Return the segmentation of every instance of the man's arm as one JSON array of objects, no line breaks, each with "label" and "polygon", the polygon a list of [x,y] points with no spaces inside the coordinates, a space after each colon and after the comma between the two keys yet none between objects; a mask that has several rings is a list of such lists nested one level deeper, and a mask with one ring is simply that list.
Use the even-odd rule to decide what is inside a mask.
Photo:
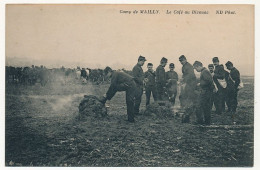
[{"label": "man's arm", "polygon": [[236,70],[232,72],[231,76],[234,81],[235,81],[235,85],[234,85],[236,89],[237,89],[240,83],[240,74],[238,70]]}]

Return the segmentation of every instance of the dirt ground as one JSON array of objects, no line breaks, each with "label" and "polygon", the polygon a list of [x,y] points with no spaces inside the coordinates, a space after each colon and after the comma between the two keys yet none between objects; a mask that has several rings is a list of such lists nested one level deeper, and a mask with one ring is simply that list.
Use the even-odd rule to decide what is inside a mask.
[{"label": "dirt ground", "polygon": [[[6,86],[6,110],[5,114],[6,119],[5,140],[6,144],[5,151],[5,162],[6,166],[92,166],[96,167],[111,166],[115,167],[136,166],[141,167],[145,166],[180,167],[229,167],[238,166],[243,167],[253,166],[254,136],[253,126],[254,122],[254,82],[253,77],[245,77],[243,80],[245,87],[239,93],[239,98],[238,113],[235,118],[236,124],[234,127],[230,115],[226,113],[219,115],[212,113],[212,127],[203,127],[194,125],[195,118],[193,114],[191,123],[182,124],[180,117],[160,118],[153,116],[147,116],[143,115],[137,116],[135,123],[127,123],[125,96],[123,92],[117,93],[115,97],[108,103],[108,116],[103,118],[96,118],[92,117],[82,120],[78,120],[78,107],[80,102],[85,94],[92,95],[103,95],[109,85],[62,84],[48,85],[42,88],[38,83],[34,86],[10,85]],[[145,110],[145,95],[143,95],[141,109]],[[228,127],[220,126],[223,128],[215,127],[215,125],[233,125]],[[177,99],[176,111],[179,104]]]}]

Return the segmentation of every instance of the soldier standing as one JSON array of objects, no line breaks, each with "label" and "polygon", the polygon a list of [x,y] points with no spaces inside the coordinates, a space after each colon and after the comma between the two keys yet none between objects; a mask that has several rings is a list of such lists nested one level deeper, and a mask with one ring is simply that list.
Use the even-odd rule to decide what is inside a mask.
[{"label": "soldier standing", "polygon": [[[213,93],[212,98],[211,104],[212,102],[211,107],[211,111],[213,106],[214,105],[216,109],[216,100],[215,102],[217,93],[217,87],[215,83],[214,82],[213,80],[214,85],[215,89],[215,93]],[[210,64],[208,65],[209,73],[210,71],[212,78],[214,74],[214,65],[213,64]]]},{"label": "soldier standing", "polygon": [[152,63],[148,63],[147,68],[149,69],[145,72],[144,77],[145,86],[146,100],[146,106],[150,104],[150,98],[152,92],[152,94],[155,102],[156,100],[157,102],[157,94],[155,80],[155,76],[156,76],[154,71],[153,70],[153,65]]},{"label": "soldier standing", "polygon": [[81,77],[84,79],[88,78],[87,77],[87,73],[84,67],[83,69],[82,67],[81,72]]},{"label": "soldier standing", "polygon": [[213,80],[216,85],[218,90],[216,96],[215,94],[216,113],[218,114],[222,114],[222,113],[225,109],[225,92],[226,86],[225,73],[224,66],[219,64],[219,60],[218,57],[214,57],[212,60],[215,67],[214,71]]},{"label": "soldier standing", "polygon": [[156,72],[156,84],[157,88],[158,100],[164,100],[166,97],[165,93],[166,83],[166,78],[165,71],[164,67],[166,66],[168,60],[164,57],[163,57],[160,62],[160,65],[157,67]]},{"label": "soldier standing", "polygon": [[136,102],[135,101],[137,95],[139,95],[137,90],[137,86],[135,82],[133,77],[126,73],[121,71],[111,71],[113,70],[109,67],[106,67],[104,71],[106,76],[110,78],[111,78],[111,83],[109,88],[105,95],[100,99],[100,102],[104,104],[105,104],[107,100],[111,100],[116,93],[116,92],[121,91],[125,91],[126,93],[126,101],[127,109],[128,121],[130,122],[134,122],[134,110]]},{"label": "soldier standing", "polygon": [[172,106],[174,106],[177,93],[177,89],[178,75],[174,70],[175,66],[174,63],[170,63],[169,65],[169,69],[171,69],[167,72],[166,73],[166,82],[167,82],[166,84],[167,92],[169,99],[169,100],[172,104]]},{"label": "soldier standing", "polygon": [[[193,65],[194,68],[197,72],[201,72],[200,77],[200,82],[196,85],[200,87],[201,91],[199,97],[199,104],[197,108],[196,109],[197,123],[202,124],[210,125],[211,121],[211,109],[212,105],[211,103],[214,86],[212,77],[209,71],[205,68],[201,62],[197,61],[195,61]],[[203,119],[204,116],[204,121]]]},{"label": "soldier standing", "polygon": [[[182,86],[184,86],[184,87],[181,94],[180,93],[180,97],[181,107],[182,105],[185,110],[186,115],[190,115],[193,111],[193,107],[194,107],[193,103],[196,99],[195,91],[196,87],[196,77],[194,71],[193,66],[189,63],[184,55],[181,55],[179,58],[180,63],[183,65],[182,70],[183,75],[182,78],[183,78],[181,82]],[[184,122],[188,122],[189,120],[188,116],[187,118]]]},{"label": "soldier standing", "polygon": [[144,75],[142,67],[144,64],[146,60],[145,57],[141,56],[139,56],[138,61],[138,63],[134,66],[133,71],[132,69],[134,79],[136,83],[136,88],[137,86],[136,91],[137,95],[136,95],[134,111],[135,115],[139,115],[139,110],[141,102],[141,100],[143,92],[143,87]]},{"label": "soldier standing", "polygon": [[225,65],[226,65],[227,69],[230,70],[230,71],[227,83],[227,102],[228,108],[230,111],[233,119],[234,115],[236,112],[238,102],[237,101],[237,95],[239,90],[238,88],[241,80],[240,79],[240,72],[234,67],[232,62],[228,61]]}]

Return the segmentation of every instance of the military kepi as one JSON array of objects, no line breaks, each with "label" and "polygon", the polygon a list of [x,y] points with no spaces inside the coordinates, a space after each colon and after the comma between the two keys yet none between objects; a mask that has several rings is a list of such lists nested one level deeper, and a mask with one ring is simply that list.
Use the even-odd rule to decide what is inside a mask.
[{"label": "military kepi", "polygon": [[186,60],[186,57],[183,55],[182,54],[179,58],[179,62],[180,61]]},{"label": "military kepi", "polygon": [[145,57],[140,55],[138,59],[138,61],[146,61]]},{"label": "military kepi", "polygon": [[229,66],[233,66],[233,63],[229,61],[224,65]]},{"label": "military kepi", "polygon": [[161,62],[163,62],[167,63],[168,60],[166,59],[168,58],[162,57]]},{"label": "military kepi", "polygon": [[214,62],[219,62],[219,61],[218,57],[215,57],[211,60]]},{"label": "military kepi", "polygon": [[170,68],[174,68],[175,67],[174,63],[171,63],[169,64]]}]

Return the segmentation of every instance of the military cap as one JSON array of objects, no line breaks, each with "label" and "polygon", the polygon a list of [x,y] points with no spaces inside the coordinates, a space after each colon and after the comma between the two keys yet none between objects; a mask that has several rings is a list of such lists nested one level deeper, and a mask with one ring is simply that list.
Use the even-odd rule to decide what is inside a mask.
[{"label": "military cap", "polygon": [[229,61],[224,65],[229,66],[233,66],[233,63]]},{"label": "military cap", "polygon": [[153,66],[153,64],[152,63],[148,63],[147,66]]},{"label": "military cap", "polygon": [[199,61],[195,61],[193,65],[194,67],[203,66],[203,64]]},{"label": "military cap", "polygon": [[218,57],[215,57],[211,60],[214,62],[219,62],[219,61]]},{"label": "military cap", "polygon": [[174,68],[175,67],[174,63],[170,63],[169,66],[170,68]]},{"label": "military cap", "polygon": [[179,57],[179,61],[186,60],[186,57],[183,55],[182,55]]},{"label": "military cap", "polygon": [[167,63],[168,59],[164,57],[162,57],[161,62],[163,62]]},{"label": "military cap", "polygon": [[208,67],[208,68],[213,67],[215,66],[213,64],[209,64]]},{"label": "military cap", "polygon": [[146,61],[145,57],[140,55],[138,59],[138,61]]}]

